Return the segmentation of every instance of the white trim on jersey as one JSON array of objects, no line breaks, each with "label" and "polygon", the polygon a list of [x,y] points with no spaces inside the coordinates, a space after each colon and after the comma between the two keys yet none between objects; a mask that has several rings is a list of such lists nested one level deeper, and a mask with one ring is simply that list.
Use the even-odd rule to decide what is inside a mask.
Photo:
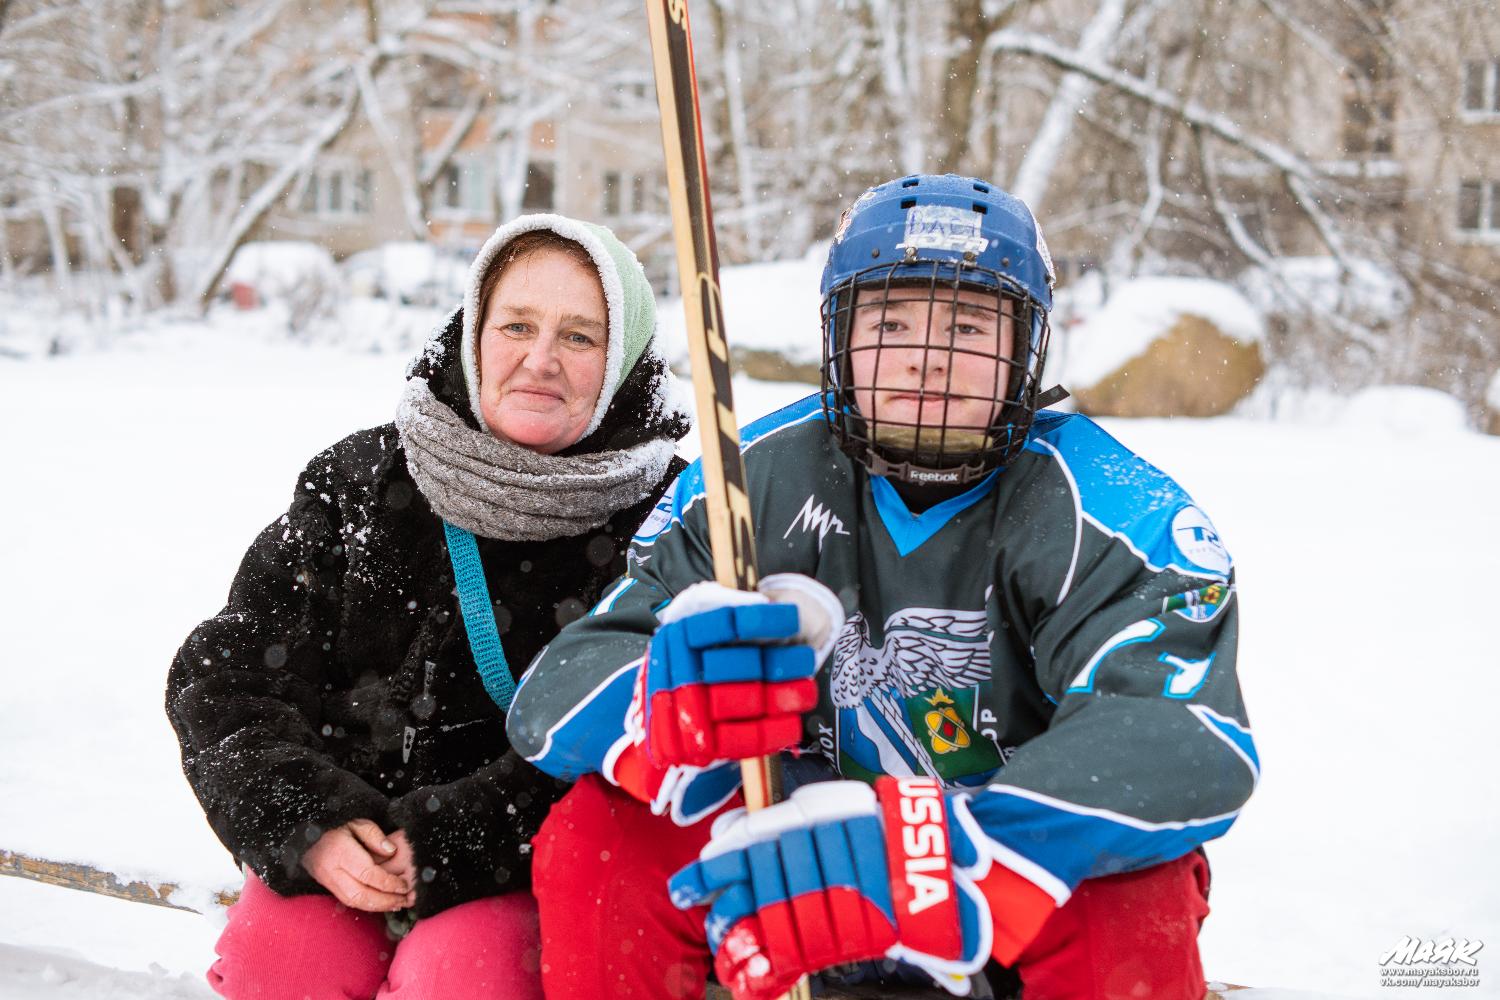
[{"label": "white trim on jersey", "polygon": [[1220,815],[1177,821],[1151,822],[1110,810],[1076,804],[1012,785],[992,785],[982,790],[986,793],[1008,795],[1029,800],[1065,812],[1102,819],[1146,832],[1182,830],[1211,825],[1234,819],[1241,811],[1237,809]]},{"label": "white trim on jersey", "polygon": [[1251,730],[1230,717],[1226,717],[1203,705],[1189,704],[1187,709],[1199,718],[1200,722],[1209,733],[1226,744],[1245,763],[1257,785],[1260,779],[1260,768],[1251,757],[1216,725],[1210,722],[1229,726],[1253,739]]}]

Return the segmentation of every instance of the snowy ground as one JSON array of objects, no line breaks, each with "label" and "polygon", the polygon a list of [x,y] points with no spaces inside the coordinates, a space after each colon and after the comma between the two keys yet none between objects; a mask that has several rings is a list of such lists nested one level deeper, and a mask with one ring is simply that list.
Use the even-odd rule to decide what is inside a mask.
[{"label": "snowy ground", "polygon": [[[1239,994],[1248,1000],[1317,995],[1402,996],[1379,987],[1378,958],[1404,936],[1481,938],[1481,987],[1464,995],[1500,995],[1500,801],[1491,791],[1500,756],[1489,723],[1500,692],[1492,578],[1500,549],[1500,440],[1445,427],[1430,432],[1221,419],[1109,422],[1109,430],[1179,478],[1212,514],[1237,559],[1243,596],[1243,683],[1263,755],[1266,778],[1240,823],[1214,850],[1214,913],[1202,935],[1206,967],[1212,978],[1277,988]],[[233,337],[224,327],[182,325],[100,352],[48,360],[0,361],[0,418],[9,473],[0,500],[0,630],[5,652],[0,724],[0,847],[208,888],[237,881],[179,773],[175,742],[160,707],[168,658],[189,629],[220,606],[239,556],[261,526],[280,513],[305,458],[349,430],[386,421],[398,396],[405,359]],[[209,919],[0,878],[0,998],[202,997],[216,925]],[[737,402],[746,418],[803,394],[798,386],[740,383]]]}]

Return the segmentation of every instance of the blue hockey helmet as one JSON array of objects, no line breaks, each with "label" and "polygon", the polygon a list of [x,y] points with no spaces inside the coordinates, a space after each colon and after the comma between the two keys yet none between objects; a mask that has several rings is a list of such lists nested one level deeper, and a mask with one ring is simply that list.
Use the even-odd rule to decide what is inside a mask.
[{"label": "blue hockey helmet", "polygon": [[[965,483],[1009,463],[1023,447],[1038,406],[1055,277],[1048,249],[1032,213],[1020,200],[982,180],[951,175],[912,175],[867,189],[842,216],[822,277],[824,407],[840,446],[876,474],[922,483]],[[990,374],[976,382],[975,372]]]}]

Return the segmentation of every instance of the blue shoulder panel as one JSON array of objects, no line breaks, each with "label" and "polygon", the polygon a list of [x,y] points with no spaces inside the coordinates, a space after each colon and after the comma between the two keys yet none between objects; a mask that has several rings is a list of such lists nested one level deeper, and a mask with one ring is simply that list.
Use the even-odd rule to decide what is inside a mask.
[{"label": "blue shoulder panel", "polygon": [[[777,432],[808,421],[822,418],[822,406],[820,394],[815,393],[755,420],[740,430],[740,449],[742,453],[761,440]],[[689,507],[705,493],[701,458],[694,461],[680,474],[672,491],[673,501],[673,520],[679,520]]]},{"label": "blue shoulder panel", "polygon": [[1121,539],[1153,569],[1160,570],[1170,567],[1190,575],[1227,579],[1232,563],[1214,526],[1191,498],[1173,479],[1125,447],[1086,416],[1045,411],[1039,414],[1026,450],[1056,459],[1073,487],[1081,515],[1106,533]]}]

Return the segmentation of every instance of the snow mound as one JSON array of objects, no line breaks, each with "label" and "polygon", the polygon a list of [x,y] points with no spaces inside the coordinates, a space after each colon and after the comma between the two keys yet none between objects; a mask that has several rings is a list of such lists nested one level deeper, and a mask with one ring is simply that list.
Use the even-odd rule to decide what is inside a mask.
[{"label": "snow mound", "polygon": [[264,241],[244,244],[236,252],[225,273],[224,281],[229,284],[243,284],[254,288],[259,295],[268,298],[283,297],[310,282],[319,282],[332,286],[339,282],[338,270],[329,251],[318,244],[302,241]]},{"label": "snow mound", "polygon": [[0,995],[31,1000],[95,1000],[106,997],[116,1000],[211,1000],[216,996],[201,975],[186,973],[170,974],[158,967],[145,971],[128,971],[100,965],[79,957],[47,950],[31,950],[0,944]]},{"label": "snow mound", "polygon": [[1346,396],[1324,388],[1288,387],[1268,380],[1234,410],[1235,415],[1243,418],[1364,430],[1376,435],[1388,433],[1411,434],[1465,432],[1469,430],[1465,406],[1461,401],[1441,391],[1424,387],[1395,385],[1369,387]]},{"label": "snow mound", "polygon": [[1339,419],[1341,423],[1371,431],[1384,431],[1403,434],[1464,432],[1469,428],[1464,403],[1440,390],[1413,386],[1375,386],[1357,392],[1347,400]]},{"label": "snow mound", "polygon": [[409,304],[437,306],[462,300],[468,268],[466,260],[428,243],[405,241],[387,243],[375,248],[352,255],[343,262],[342,270],[352,294],[359,297],[377,296]]},{"label": "snow mound", "polygon": [[[794,364],[815,364],[821,362],[820,317],[821,299],[819,287],[828,245],[816,243],[803,258],[722,268],[720,278],[727,339],[733,349],[774,352]],[[670,364],[680,368],[688,359],[685,314],[680,296],[658,302],[660,351]]]},{"label": "snow mound", "polygon": [[1297,298],[1317,312],[1360,316],[1369,319],[1394,319],[1404,314],[1410,303],[1410,291],[1404,281],[1383,266],[1367,259],[1350,259],[1347,270],[1332,256],[1278,258],[1271,268],[1253,267],[1241,274],[1240,284],[1253,302],[1266,314],[1284,312],[1300,303],[1289,303],[1285,289],[1289,287]]},{"label": "snow mound", "polygon": [[1075,324],[1056,333],[1062,356],[1058,374],[1064,385],[1093,386],[1140,354],[1186,315],[1201,317],[1233,340],[1243,343],[1260,343],[1265,337],[1265,326],[1260,312],[1244,296],[1227,284],[1207,279],[1184,277],[1141,277],[1118,284],[1101,306],[1088,302],[1089,293],[1098,294],[1098,285],[1079,287],[1066,304],[1076,318]]}]

